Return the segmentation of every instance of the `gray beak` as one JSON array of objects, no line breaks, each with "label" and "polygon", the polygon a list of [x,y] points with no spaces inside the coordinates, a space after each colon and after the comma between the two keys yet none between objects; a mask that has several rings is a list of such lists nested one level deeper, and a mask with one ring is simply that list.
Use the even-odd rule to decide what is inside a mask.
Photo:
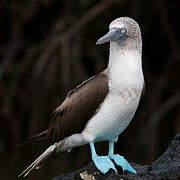
[{"label": "gray beak", "polygon": [[110,29],[108,33],[99,39],[96,43],[97,44],[103,44],[107,42],[111,41],[111,39],[115,36],[117,31],[115,31],[117,30],[113,28],[111,29]]},{"label": "gray beak", "polygon": [[108,33],[99,39],[96,43],[97,44],[104,44],[104,43],[112,41],[112,42],[121,43],[123,42],[127,39],[128,35],[127,37],[126,33],[122,33],[120,28],[114,28],[116,27],[112,28],[111,28]]}]

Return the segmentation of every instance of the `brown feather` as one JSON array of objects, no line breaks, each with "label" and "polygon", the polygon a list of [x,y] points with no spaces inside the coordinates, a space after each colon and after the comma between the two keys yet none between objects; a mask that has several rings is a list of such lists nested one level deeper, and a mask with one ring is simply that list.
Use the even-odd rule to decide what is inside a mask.
[{"label": "brown feather", "polygon": [[51,139],[46,135],[48,134],[48,130],[46,130],[42,132],[38,134],[37,134],[34,136],[33,136],[29,139],[25,141],[24,141],[21,143],[17,145],[16,146],[16,147],[20,147],[27,144],[32,144],[42,142],[47,142]]},{"label": "brown feather", "polygon": [[104,100],[108,92],[108,77],[107,75],[108,71],[106,70],[101,73],[85,81],[67,94],[67,96],[63,103],[58,107],[56,109],[53,114],[53,118],[52,119],[49,127],[48,130],[42,132],[32,137],[28,140],[18,145],[18,147],[23,145],[28,144],[44,141],[54,143],[54,142],[58,142],[66,137],[76,133],[81,133],[84,128],[87,122],[97,111],[100,106],[100,105]]},{"label": "brown feather", "polygon": [[84,82],[76,88],[70,91],[67,96],[63,103],[55,110],[54,115],[48,130],[48,137],[51,137],[52,143],[57,142],[73,134],[82,132],[87,122],[94,114],[100,105],[104,100],[108,92],[108,82],[107,71],[105,71],[91,78]]}]

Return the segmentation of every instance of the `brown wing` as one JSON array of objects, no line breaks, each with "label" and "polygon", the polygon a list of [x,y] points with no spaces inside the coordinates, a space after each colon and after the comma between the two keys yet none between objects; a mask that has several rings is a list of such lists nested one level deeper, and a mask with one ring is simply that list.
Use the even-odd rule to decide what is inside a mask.
[{"label": "brown wing", "polygon": [[108,82],[107,71],[105,71],[89,79],[76,88],[69,92],[66,98],[62,104],[55,110],[54,115],[48,130],[48,137],[50,137],[53,143],[61,140],[68,136],[72,135],[73,134],[82,132],[87,122],[94,114],[100,105],[104,100],[108,92]]}]

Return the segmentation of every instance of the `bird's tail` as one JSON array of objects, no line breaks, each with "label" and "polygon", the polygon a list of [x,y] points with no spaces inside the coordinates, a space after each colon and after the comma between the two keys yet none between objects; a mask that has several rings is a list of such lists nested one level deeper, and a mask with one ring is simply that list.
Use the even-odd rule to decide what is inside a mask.
[{"label": "bird's tail", "polygon": [[51,162],[55,159],[57,158],[57,154],[56,150],[57,146],[57,143],[56,143],[52,145],[41,155],[29,166],[17,177],[23,177],[25,178],[31,171],[39,169],[45,165],[49,164]]},{"label": "bird's tail", "polygon": [[27,144],[31,144],[41,142],[46,142],[50,140],[51,139],[47,136],[48,134],[48,130],[46,130],[42,132],[34,136],[33,136],[29,139],[17,145],[16,147],[19,147]]}]

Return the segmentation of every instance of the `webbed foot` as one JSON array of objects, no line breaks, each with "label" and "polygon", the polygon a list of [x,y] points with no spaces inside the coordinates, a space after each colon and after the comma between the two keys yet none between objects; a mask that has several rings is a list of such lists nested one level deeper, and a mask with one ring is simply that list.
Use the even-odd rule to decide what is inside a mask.
[{"label": "webbed foot", "polygon": [[123,171],[126,170],[131,172],[135,174],[137,174],[136,170],[133,168],[132,167],[123,156],[121,156],[118,154],[111,154],[113,155],[109,155],[109,158],[113,159],[114,161],[117,165],[122,167]]},{"label": "webbed foot", "polygon": [[115,167],[113,163],[108,156],[94,156],[92,159],[94,163],[98,170],[104,174],[106,173],[111,169],[113,169],[117,174],[117,169]]}]

